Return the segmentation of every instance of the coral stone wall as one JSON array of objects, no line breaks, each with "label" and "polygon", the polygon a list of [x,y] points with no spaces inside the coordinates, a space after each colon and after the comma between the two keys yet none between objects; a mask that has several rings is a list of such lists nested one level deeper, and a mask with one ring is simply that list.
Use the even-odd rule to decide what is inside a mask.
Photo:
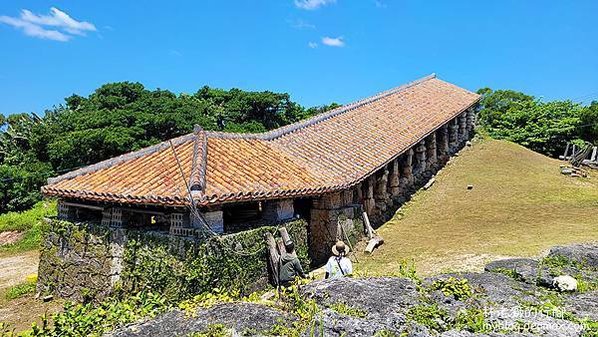
[{"label": "coral stone wall", "polygon": [[[171,300],[179,300],[211,290],[216,287],[248,293],[268,285],[267,254],[264,243],[264,233],[277,234],[277,227],[267,226],[243,232],[201,240],[196,238],[172,236],[164,232],[152,232],[135,229],[115,228],[98,224],[78,223],[50,219],[41,251],[37,289],[43,293],[79,301],[97,301],[116,291],[134,293],[143,289],[150,289]],[[295,220],[284,224],[296,246],[297,255],[306,269],[309,265],[307,223],[303,220]]]}]

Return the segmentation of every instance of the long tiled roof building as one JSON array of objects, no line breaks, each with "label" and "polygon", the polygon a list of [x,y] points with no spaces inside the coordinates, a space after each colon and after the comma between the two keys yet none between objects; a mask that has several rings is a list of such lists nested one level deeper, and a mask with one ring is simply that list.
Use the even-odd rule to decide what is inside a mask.
[{"label": "long tiled roof building", "polygon": [[396,205],[421,182],[433,175],[472,135],[476,108],[479,95],[430,76],[338,108],[303,121],[261,134],[236,134],[204,131],[197,127],[193,133],[86,167],[52,179],[41,189],[44,195],[60,198],[61,217],[74,217],[73,210],[86,209],[102,213],[102,221],[113,225],[136,221],[142,224],[149,219],[134,214],[160,214],[171,227],[194,228],[194,222],[187,209],[193,201],[207,222],[218,232],[236,230],[239,223],[251,223],[260,220],[278,220],[299,215],[310,218],[313,235],[317,235],[317,227],[327,226],[319,222],[323,210],[331,211],[357,204],[373,218],[381,217]]}]

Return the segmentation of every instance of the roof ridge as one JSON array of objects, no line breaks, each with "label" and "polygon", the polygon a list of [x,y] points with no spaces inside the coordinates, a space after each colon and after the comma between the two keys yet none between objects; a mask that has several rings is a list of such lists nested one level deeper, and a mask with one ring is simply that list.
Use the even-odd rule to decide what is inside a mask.
[{"label": "roof ridge", "polygon": [[209,137],[227,139],[244,139],[273,140],[281,137],[293,132],[319,123],[341,114],[371,103],[388,96],[397,93],[424,82],[437,77],[435,73],[433,73],[424,77],[388,90],[383,91],[379,93],[357,101],[349,103],[334,109],[314,116],[305,120],[299,121],[276,129],[261,133],[233,133],[213,131],[207,131],[206,133]]}]

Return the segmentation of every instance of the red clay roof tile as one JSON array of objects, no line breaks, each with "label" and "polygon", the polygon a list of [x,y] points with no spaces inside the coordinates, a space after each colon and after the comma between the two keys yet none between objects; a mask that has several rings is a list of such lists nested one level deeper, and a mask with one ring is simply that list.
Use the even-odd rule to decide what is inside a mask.
[{"label": "red clay roof tile", "polygon": [[[171,141],[179,159],[185,178],[181,177],[178,165],[169,142],[164,142],[154,146],[89,166],[50,180],[42,189],[44,195],[107,202],[180,206],[188,204],[187,184],[199,180],[197,171],[193,175],[195,180],[191,179],[192,162],[204,171],[202,191],[194,196],[199,205],[215,204],[227,202],[313,195],[348,187],[361,181],[479,100],[478,95],[431,76],[412,83],[339,108],[304,121],[262,134],[233,134],[198,131]],[[194,145],[204,143],[208,155],[194,155]]]}]

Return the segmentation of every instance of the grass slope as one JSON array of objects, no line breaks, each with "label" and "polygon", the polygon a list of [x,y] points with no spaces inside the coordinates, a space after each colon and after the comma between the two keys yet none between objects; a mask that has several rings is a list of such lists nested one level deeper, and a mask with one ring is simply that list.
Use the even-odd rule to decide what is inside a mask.
[{"label": "grass slope", "polygon": [[[413,260],[421,272],[427,274],[450,270],[478,270],[486,261],[504,256],[533,256],[554,245],[598,240],[598,171],[594,171],[592,178],[573,178],[559,174],[559,166],[561,162],[536,153],[510,142],[487,139],[475,142],[473,147],[464,149],[450,164],[438,174],[436,183],[427,191],[421,191],[390,220],[377,230],[386,242],[370,256],[359,255],[358,268],[366,273],[377,274],[388,274],[396,271],[401,261]],[[475,187],[471,190],[467,190],[468,183]]]},{"label": "grass slope", "polygon": [[24,232],[23,238],[14,243],[0,246],[0,256],[5,256],[32,250],[38,250],[41,238],[41,229],[44,217],[52,216],[56,215],[56,201],[42,201],[37,203],[34,207],[29,210],[21,212],[10,212],[0,215],[0,232],[11,231]]}]

